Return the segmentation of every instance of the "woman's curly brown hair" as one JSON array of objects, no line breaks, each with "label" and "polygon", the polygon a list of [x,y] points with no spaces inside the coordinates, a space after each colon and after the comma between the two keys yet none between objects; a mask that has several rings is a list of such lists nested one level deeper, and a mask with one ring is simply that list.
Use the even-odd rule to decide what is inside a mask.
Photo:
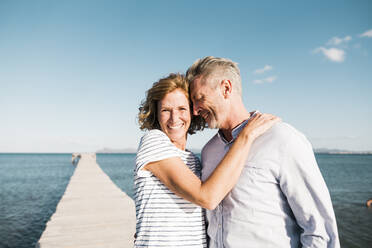
[{"label": "woman's curly brown hair", "polygon": [[151,88],[146,92],[146,99],[142,101],[139,108],[138,119],[139,124],[141,130],[148,130],[157,129],[161,130],[158,120],[157,115],[157,108],[158,102],[164,98],[167,94],[177,89],[181,89],[184,93],[189,102],[190,105],[191,123],[187,133],[192,134],[199,130],[203,130],[205,126],[205,122],[201,116],[196,116],[192,115],[192,103],[189,98],[189,83],[184,75],[177,73],[171,73],[166,77],[162,78],[157,82],[155,82]]}]

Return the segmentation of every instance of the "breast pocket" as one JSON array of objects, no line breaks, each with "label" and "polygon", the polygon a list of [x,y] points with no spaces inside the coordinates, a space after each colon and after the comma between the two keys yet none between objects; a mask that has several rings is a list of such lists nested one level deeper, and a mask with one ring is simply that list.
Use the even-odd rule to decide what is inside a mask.
[{"label": "breast pocket", "polygon": [[247,221],[251,223],[260,223],[260,219],[262,218],[262,213],[270,210],[272,203],[272,198],[279,196],[279,189],[278,184],[272,169],[266,164],[247,163],[244,168],[238,182],[230,193],[230,197],[226,201],[232,211],[229,214],[232,219],[236,219],[242,221]]},{"label": "breast pocket", "polygon": [[238,181],[234,189],[240,195],[246,195],[247,199],[253,196],[258,196],[259,194],[264,193],[269,190],[272,186],[277,187],[277,180],[273,171],[267,164],[247,163],[244,168]]}]

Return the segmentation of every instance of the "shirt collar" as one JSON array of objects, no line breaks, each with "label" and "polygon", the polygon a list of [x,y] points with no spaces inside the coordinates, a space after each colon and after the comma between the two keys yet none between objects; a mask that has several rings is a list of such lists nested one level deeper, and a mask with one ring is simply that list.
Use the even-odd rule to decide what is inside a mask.
[{"label": "shirt collar", "polygon": [[241,131],[246,125],[251,118],[257,113],[259,113],[260,112],[256,110],[252,112],[251,113],[250,117],[246,120],[245,120],[240,124],[233,129],[232,130],[232,135],[233,139],[229,142],[225,139],[223,134],[221,130],[218,131],[218,135],[223,142],[226,143],[232,143],[238,136]]}]

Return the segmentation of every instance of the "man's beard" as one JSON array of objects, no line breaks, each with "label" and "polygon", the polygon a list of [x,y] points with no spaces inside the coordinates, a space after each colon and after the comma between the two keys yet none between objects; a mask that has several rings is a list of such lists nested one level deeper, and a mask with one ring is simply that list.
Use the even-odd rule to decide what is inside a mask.
[{"label": "man's beard", "polygon": [[217,118],[216,119],[216,115],[209,111],[208,110],[207,117],[203,119],[206,121],[208,128],[213,129],[219,129],[220,127],[220,125]]}]

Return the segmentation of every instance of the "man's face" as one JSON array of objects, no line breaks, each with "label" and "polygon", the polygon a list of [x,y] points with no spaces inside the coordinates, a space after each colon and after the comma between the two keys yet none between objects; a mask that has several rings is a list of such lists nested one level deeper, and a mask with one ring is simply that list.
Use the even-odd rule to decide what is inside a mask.
[{"label": "man's face", "polygon": [[225,118],[223,102],[223,97],[220,92],[219,87],[215,88],[210,87],[209,80],[213,79],[206,79],[206,82],[202,82],[203,78],[199,77],[194,80],[190,85],[190,91],[191,99],[193,103],[193,114],[202,116],[202,117],[207,123],[209,128],[220,128]]}]

